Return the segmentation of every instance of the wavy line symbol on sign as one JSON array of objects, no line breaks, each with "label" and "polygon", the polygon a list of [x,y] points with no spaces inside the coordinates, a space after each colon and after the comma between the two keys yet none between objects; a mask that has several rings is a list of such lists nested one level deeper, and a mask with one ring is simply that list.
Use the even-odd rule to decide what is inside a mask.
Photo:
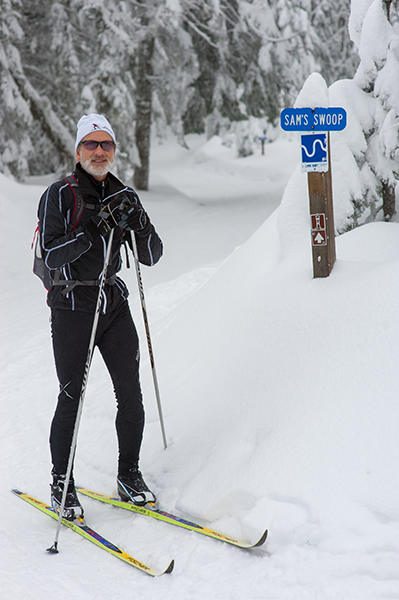
[{"label": "wavy line symbol on sign", "polygon": [[317,148],[317,144],[319,144],[322,152],[325,153],[327,152],[327,146],[321,142],[323,141],[319,139],[315,139],[313,142],[313,147],[311,152],[309,152],[309,150],[306,146],[302,145],[302,149],[306,154],[308,158],[313,158],[316,156]]},{"label": "wavy line symbol on sign", "polygon": [[306,134],[301,136],[302,163],[307,165],[316,164],[327,165],[328,149],[327,133],[318,133],[316,134]]}]

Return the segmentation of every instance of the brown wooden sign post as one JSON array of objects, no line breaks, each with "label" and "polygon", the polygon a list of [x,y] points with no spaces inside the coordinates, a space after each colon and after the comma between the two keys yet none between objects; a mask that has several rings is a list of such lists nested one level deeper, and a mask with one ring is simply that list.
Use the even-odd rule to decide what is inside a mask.
[{"label": "brown wooden sign post", "polygon": [[328,135],[328,170],[324,172],[308,172],[308,184],[311,225],[312,252],[313,260],[313,278],[328,277],[330,274],[336,259],[335,240],[335,233],[333,209],[332,185],[329,133]]},{"label": "brown wooden sign post", "polygon": [[332,182],[330,148],[330,131],[342,131],[346,126],[347,118],[346,111],[341,107],[317,108],[306,107],[297,109],[286,108],[281,113],[281,127],[286,131],[300,131],[306,134],[301,136],[302,156],[302,170],[308,174],[308,183],[311,229],[313,265],[313,274],[315,278],[329,276],[336,259],[332,188]]}]

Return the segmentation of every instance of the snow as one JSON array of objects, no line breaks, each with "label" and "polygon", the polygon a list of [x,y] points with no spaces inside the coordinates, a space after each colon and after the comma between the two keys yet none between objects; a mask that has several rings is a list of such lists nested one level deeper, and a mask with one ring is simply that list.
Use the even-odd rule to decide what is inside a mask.
[{"label": "snow", "polygon": [[307,78],[295,102],[294,107],[298,109],[306,107],[314,108],[319,107],[329,107],[329,98],[328,91],[325,80],[323,78],[319,73],[314,72]]},{"label": "snow", "polygon": [[[364,64],[364,70],[372,72],[378,67],[382,66],[385,61],[388,47],[392,37],[392,27],[388,21],[381,2],[374,0],[367,12],[363,21],[359,49],[359,54],[361,59]],[[370,45],[370,39],[374,41]]]},{"label": "snow", "polygon": [[350,36],[353,42],[359,47],[362,30],[362,27],[364,19],[370,6],[375,0],[351,0],[351,11],[348,25],[349,29]]},{"label": "snow", "polygon": [[[49,178],[20,185],[0,174],[1,251],[1,437],[0,516],[2,598],[36,600],[52,596],[82,600],[117,598],[218,600],[257,599],[309,600],[399,598],[399,461],[397,379],[399,320],[398,313],[399,223],[370,223],[337,238],[337,262],[329,278],[313,280],[306,177],[297,166],[300,154],[297,136],[281,136],[261,153],[240,159],[216,137],[206,142],[202,136],[188,136],[189,151],[169,141],[152,149],[151,190],[140,195],[165,244],[165,255],[156,267],[142,270],[168,441],[164,451],[152,384],[134,270],[124,271],[142,344],[142,379],[147,419],[141,466],[165,510],[193,516],[232,536],[255,541],[267,526],[270,535],[264,547],[246,552],[210,539],[83,499],[87,521],[95,529],[140,560],[161,569],[174,557],[176,564],[173,574],[154,580],[101,551],[66,529],[61,530],[59,556],[50,556],[44,551],[54,541],[55,523],[10,493],[15,486],[45,501],[49,498],[50,465],[47,435],[57,393],[44,289],[31,272],[30,241],[35,227],[37,202]],[[116,443],[114,430],[115,404],[107,373],[97,353],[91,370],[78,443],[75,474],[78,484],[115,494]],[[342,163],[334,172],[334,189],[344,188]]]}]

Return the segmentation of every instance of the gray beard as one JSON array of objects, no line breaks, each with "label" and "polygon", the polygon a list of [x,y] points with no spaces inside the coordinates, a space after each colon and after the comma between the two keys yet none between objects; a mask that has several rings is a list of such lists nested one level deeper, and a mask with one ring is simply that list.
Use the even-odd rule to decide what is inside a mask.
[{"label": "gray beard", "polygon": [[103,176],[107,174],[113,166],[114,161],[111,162],[107,157],[107,163],[103,165],[99,165],[95,166],[90,159],[86,161],[81,163],[84,170],[94,177]]}]

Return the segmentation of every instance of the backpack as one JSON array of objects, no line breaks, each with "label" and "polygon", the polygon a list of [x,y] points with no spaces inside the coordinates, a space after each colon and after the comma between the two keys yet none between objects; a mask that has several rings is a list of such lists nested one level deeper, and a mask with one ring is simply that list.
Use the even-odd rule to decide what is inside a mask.
[{"label": "backpack", "polygon": [[[48,290],[53,286],[53,277],[52,273],[59,271],[59,269],[54,270],[50,270],[45,263],[42,247],[40,241],[39,224],[38,222],[34,235],[31,248],[34,250],[33,273],[40,278],[45,288]],[[85,206],[92,208],[92,206],[84,202],[81,192],[80,192],[77,180],[71,175],[63,179],[70,187],[74,197],[74,208],[67,229],[68,233],[72,232],[76,227],[82,215]]]}]

